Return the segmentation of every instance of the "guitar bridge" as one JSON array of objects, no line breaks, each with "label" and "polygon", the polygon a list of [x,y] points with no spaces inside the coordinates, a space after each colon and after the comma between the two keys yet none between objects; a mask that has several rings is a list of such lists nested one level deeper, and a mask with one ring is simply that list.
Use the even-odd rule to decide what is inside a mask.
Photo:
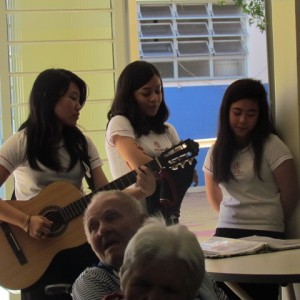
[{"label": "guitar bridge", "polygon": [[4,233],[6,238],[14,253],[20,264],[23,265],[27,263],[28,261],[24,253],[18,243],[13,233],[10,228],[9,224],[5,222],[2,222],[1,225],[0,225]]}]

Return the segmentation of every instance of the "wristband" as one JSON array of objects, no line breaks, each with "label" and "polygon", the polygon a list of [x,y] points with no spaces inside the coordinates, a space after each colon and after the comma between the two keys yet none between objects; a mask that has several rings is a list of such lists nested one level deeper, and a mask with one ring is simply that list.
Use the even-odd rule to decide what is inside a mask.
[{"label": "wristband", "polygon": [[24,231],[28,234],[29,234],[29,229],[31,217],[32,216],[28,215],[23,226],[22,227]]}]

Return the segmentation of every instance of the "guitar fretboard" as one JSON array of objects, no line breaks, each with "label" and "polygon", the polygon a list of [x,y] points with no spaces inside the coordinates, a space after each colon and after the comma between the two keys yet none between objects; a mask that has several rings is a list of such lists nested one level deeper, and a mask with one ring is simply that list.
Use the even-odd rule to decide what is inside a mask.
[{"label": "guitar fretboard", "polygon": [[[98,192],[102,191],[117,190],[122,190],[128,187],[136,182],[137,175],[136,171],[131,171],[133,172],[128,173],[113,181],[101,188],[81,198],[62,208],[56,212],[62,217],[65,224],[69,222],[73,219],[79,216],[84,212],[88,205],[91,201],[92,197]],[[144,165],[149,168],[152,172],[160,170],[162,167],[157,158]]]},{"label": "guitar fretboard", "polygon": [[[64,207],[52,212],[47,217],[55,223],[60,224],[66,224],[77,217],[81,215],[85,210],[88,205],[91,201],[91,199],[97,192],[109,190],[122,190],[128,187],[136,182],[137,175],[136,171],[132,171],[124,175],[101,188],[71,203]],[[187,162],[198,154],[199,148],[199,144],[192,140],[188,139],[179,143],[173,147],[164,151],[160,156],[155,158],[145,165],[147,167],[153,172],[160,170],[164,168],[175,169],[179,166]]]}]

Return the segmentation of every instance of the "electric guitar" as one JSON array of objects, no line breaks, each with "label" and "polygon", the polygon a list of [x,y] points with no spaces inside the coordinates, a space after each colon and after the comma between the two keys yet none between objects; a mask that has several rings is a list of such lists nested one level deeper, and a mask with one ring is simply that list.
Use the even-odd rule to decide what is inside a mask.
[{"label": "electric guitar", "polygon": [[[42,215],[53,221],[50,235],[46,239],[36,240],[30,237],[19,227],[4,222],[0,223],[0,285],[9,289],[23,289],[35,283],[42,275],[46,270],[55,255],[62,250],[79,246],[86,242],[86,237],[84,232],[82,215],[94,194],[100,191],[109,190],[121,190],[135,183],[137,175],[135,171],[131,172],[113,181],[107,185],[83,197],[80,191],[72,184],[65,182],[56,182],[49,185],[45,188],[35,197],[27,201],[8,201],[9,204],[25,212],[29,215]],[[193,157],[197,156],[199,149],[199,145],[192,140],[188,139],[165,151],[158,157],[145,165],[152,171],[158,171],[164,168],[175,169],[179,167],[183,167],[185,163],[192,162]]]}]

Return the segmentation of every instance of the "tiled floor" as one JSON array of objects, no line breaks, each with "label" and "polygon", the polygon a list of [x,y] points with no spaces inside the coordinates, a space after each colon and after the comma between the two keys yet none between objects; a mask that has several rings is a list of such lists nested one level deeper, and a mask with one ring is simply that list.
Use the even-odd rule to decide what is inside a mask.
[{"label": "tiled floor", "polygon": [[184,224],[193,232],[197,235],[199,241],[203,241],[209,237],[214,233],[218,217],[216,212],[210,207],[207,201],[206,193],[201,191],[202,192],[187,192],[182,204],[181,211],[180,223]]}]

